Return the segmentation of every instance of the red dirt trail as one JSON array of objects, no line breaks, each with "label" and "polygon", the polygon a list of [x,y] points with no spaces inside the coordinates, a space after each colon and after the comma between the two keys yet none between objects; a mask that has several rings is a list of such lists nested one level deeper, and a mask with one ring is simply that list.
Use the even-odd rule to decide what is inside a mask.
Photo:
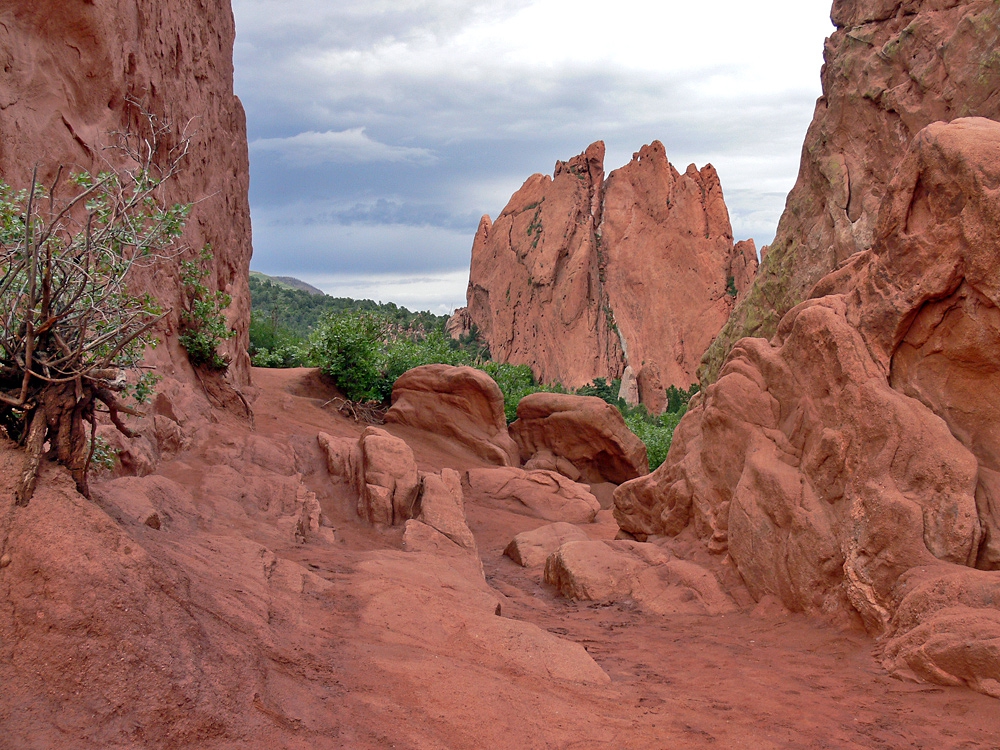
[{"label": "red dirt trail", "polygon": [[[454,562],[401,551],[402,529],[371,529],[357,517],[351,491],[328,475],[315,435],[358,436],[364,426],[340,416],[327,401],[337,394],[311,370],[255,370],[255,434],[278,446],[293,446],[302,483],[316,493],[333,533],[300,545],[266,513],[229,516],[225,499],[198,497],[219,467],[218,451],[198,440],[156,471],[191,492],[198,513],[186,521],[177,510],[162,530],[120,522],[129,543],[165,571],[152,591],[168,590],[197,626],[183,639],[164,613],[161,642],[175,637],[203,655],[188,682],[200,697],[175,693],[169,678],[156,676],[141,648],[135,650],[141,688],[112,702],[101,668],[82,671],[51,652],[53,633],[68,633],[57,643],[74,654],[103,636],[92,620],[86,640],[70,628],[33,631],[60,595],[51,576],[31,590],[29,606],[13,576],[30,543],[16,520],[9,544],[16,561],[0,575],[0,675],[5,687],[0,702],[0,748],[177,747],[206,748],[760,748],[1000,748],[1000,703],[970,690],[901,682],[889,677],[874,658],[877,644],[862,634],[763,605],[755,606],[732,576],[725,582],[745,611],[723,616],[663,616],[644,613],[634,604],[607,605],[565,600],[541,580],[541,569],[523,569],[501,554],[513,535],[546,522],[467,502],[468,523],[478,542],[489,590]],[[318,576],[291,572],[293,593],[258,594],[241,559],[247,541]],[[386,429],[410,443],[422,471],[481,466],[482,462],[456,444],[391,424]],[[48,466],[38,496],[26,510],[41,513],[64,486],[57,468]],[[572,679],[586,659],[546,634],[582,645],[611,682]],[[606,510],[582,529],[595,539],[612,539],[618,529]],[[694,542],[678,538],[670,551],[702,562]],[[250,428],[224,419],[220,428],[242,440]],[[173,695],[178,706],[140,705],[162,695]],[[75,511],[106,523],[84,500]],[[8,446],[0,454],[9,475],[15,454]],[[180,649],[155,668],[169,674]],[[128,628],[128,620],[100,614],[115,627]],[[43,575],[44,561],[34,561],[33,576]]]}]

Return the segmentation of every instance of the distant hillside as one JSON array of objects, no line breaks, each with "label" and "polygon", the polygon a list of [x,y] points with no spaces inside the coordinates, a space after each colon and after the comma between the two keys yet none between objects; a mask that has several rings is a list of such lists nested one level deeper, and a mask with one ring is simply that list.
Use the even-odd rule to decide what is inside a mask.
[{"label": "distant hillside", "polygon": [[[443,330],[448,317],[435,315],[429,312],[414,312],[391,303],[377,303],[371,300],[359,300],[331,297],[303,282],[289,277],[271,277],[252,271],[249,282],[251,295],[253,320],[259,325],[268,325],[273,330],[282,329],[298,338],[305,338],[323,315],[329,312],[356,311],[377,311],[404,329],[418,327],[428,330]],[[297,283],[300,287],[293,286],[291,282]]]},{"label": "distant hillside", "polygon": [[292,289],[305,291],[313,295],[326,295],[323,291],[297,278],[285,276],[269,276],[260,272],[250,271],[250,277],[255,278],[261,281],[269,281],[278,286]]}]

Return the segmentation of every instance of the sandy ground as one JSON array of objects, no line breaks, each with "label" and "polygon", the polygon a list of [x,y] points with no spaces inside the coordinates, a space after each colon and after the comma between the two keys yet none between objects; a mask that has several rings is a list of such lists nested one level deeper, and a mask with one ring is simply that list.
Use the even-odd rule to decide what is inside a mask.
[{"label": "sandy ground", "polygon": [[[611,678],[611,684],[597,689],[573,686],[501,684],[493,686],[501,703],[510,691],[516,696],[505,710],[482,712],[483,706],[454,704],[453,694],[482,694],[473,674],[451,673],[457,684],[444,684],[414,668],[403,667],[404,680],[386,690],[385,703],[353,715],[354,731],[382,732],[399,747],[419,747],[419,741],[395,724],[398,718],[442,726],[442,747],[634,748],[731,747],[756,748],[961,748],[1000,747],[1000,708],[995,700],[967,690],[906,683],[890,678],[873,658],[875,644],[864,635],[777,610],[718,616],[653,616],[626,605],[606,605],[566,600],[541,581],[541,570],[524,570],[501,554],[514,534],[544,524],[540,520],[472,505],[466,510],[481,553],[488,583],[504,598],[503,616],[536,624],[551,633],[581,644]],[[454,446],[437,444],[402,428],[389,427],[413,446],[422,468],[468,468],[479,463]],[[258,425],[269,416],[275,394],[288,389],[286,372],[257,370],[254,379],[265,395],[257,403]],[[331,572],[346,562],[342,551],[299,549],[284,550],[333,580]],[[584,528],[594,538],[613,538],[618,529],[609,513],[601,512],[598,523]],[[342,675],[345,689],[363,694],[372,681],[357,673]],[[337,516],[341,528],[354,530],[358,525],[347,506]],[[294,410],[296,422],[317,424],[305,408]],[[349,639],[363,661],[371,646]],[[274,430],[290,429],[293,421],[273,418]],[[388,531],[383,543],[395,543],[398,532]],[[408,692],[407,685],[420,685],[420,695]],[[490,727],[477,726],[484,717],[495,723]]]},{"label": "sandy ground", "polygon": [[[214,648],[221,651],[202,701],[212,719],[179,733],[174,714],[155,732],[148,718],[167,711],[155,705],[140,716],[127,694],[114,705],[81,704],[80,685],[107,691],[97,675],[76,673],[64,662],[62,677],[32,681],[45,657],[29,651],[36,637],[15,604],[0,611],[4,692],[0,699],[0,748],[68,747],[329,748],[1000,748],[1000,703],[973,691],[902,682],[888,677],[875,659],[876,644],[866,636],[750,601],[732,574],[726,583],[744,611],[723,616],[652,616],[631,603],[608,605],[566,600],[542,581],[541,569],[522,569],[501,553],[515,533],[543,525],[545,521],[467,503],[467,517],[478,544],[487,582],[470,565],[402,551],[402,529],[372,529],[358,519],[351,490],[330,478],[315,437],[318,431],[353,437],[363,429],[327,403],[337,394],[311,370],[255,370],[255,435],[294,449],[303,484],[316,493],[332,531],[299,545],[269,515],[229,514],[223,499],[196,500],[199,520],[158,530],[125,525],[126,540],[179,580],[177,599],[204,639],[206,665]],[[422,470],[465,469],[483,464],[456,444],[392,425],[389,430],[408,441]],[[219,468],[217,454],[203,445],[159,466],[158,473],[196,494]],[[269,560],[269,594],[260,594],[241,560],[249,544]],[[583,529],[594,539],[612,539],[618,529],[607,510]],[[692,540],[677,539],[674,554],[717,566]],[[19,596],[9,578],[16,561],[0,578],[0,601]],[[141,688],[155,702],[161,685],[154,680]],[[221,686],[233,697],[221,702],[210,693]],[[237,435],[249,429],[235,422],[223,426]],[[140,662],[137,673],[143,681],[151,667]],[[280,572],[286,582],[280,594],[274,586]]]}]

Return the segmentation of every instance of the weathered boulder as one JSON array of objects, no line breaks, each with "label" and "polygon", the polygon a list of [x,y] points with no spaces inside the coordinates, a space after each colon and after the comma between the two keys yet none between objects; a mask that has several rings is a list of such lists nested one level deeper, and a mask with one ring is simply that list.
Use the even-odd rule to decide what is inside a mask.
[{"label": "weathered boulder", "polygon": [[37,164],[40,184],[51,185],[61,164],[65,171],[86,169],[94,173],[125,165],[127,157],[107,147],[114,145],[113,131],[138,127],[142,120],[132,101],[171,124],[174,139],[183,128],[191,138],[190,152],[182,172],[165,186],[167,203],[194,203],[183,241],[189,252],[136,270],[131,275],[132,292],[149,292],[169,314],[156,330],[166,344],[149,353],[149,361],[168,372],[187,358],[175,337],[181,306],[180,261],[190,260],[206,243],[212,245],[213,259],[206,285],[233,297],[225,318],[237,333],[221,349],[232,361],[228,376],[237,386],[249,383],[248,331],[250,312],[248,273],[251,251],[248,152],[244,110],[233,92],[233,50],[235,26],[229,0],[210,3],[193,0],[151,4],[138,11],[134,2],[111,0],[66,3],[15,0],[0,7],[0,111],[0,179],[18,188],[26,187]]},{"label": "weathered boulder", "polygon": [[441,435],[466,445],[478,456],[500,466],[518,465],[517,447],[508,434],[504,408],[504,397],[495,381],[484,372],[471,367],[456,367],[440,363],[413,368],[398,378],[393,387],[392,406],[385,415],[385,422],[403,424]]},{"label": "weathered boulder", "polygon": [[599,141],[568,162],[557,162],[553,178],[536,174],[527,180],[494,222],[484,216],[473,244],[467,309],[454,319],[454,329],[475,325],[497,361],[530,365],[538,379],[577,388],[599,378],[619,378],[628,367],[648,384],[644,403],[657,413],[663,406],[663,390],[671,384],[686,388],[696,380],[696,369],[705,349],[727,319],[737,293],[748,285],[757,261],[752,246],[735,246],[718,176],[710,164],[699,171],[692,166],[682,175],[669,162],[659,141],[643,147],[626,166],[604,179],[604,144]]},{"label": "weathered boulder", "polygon": [[583,486],[557,473],[549,471],[527,471],[515,468],[497,468],[493,469],[472,469],[467,472],[466,478],[471,500],[554,522],[591,523],[600,509],[599,501]]},{"label": "weathered boulder", "polygon": [[484,573],[475,538],[468,526],[465,512],[462,482],[459,472],[445,467],[440,473],[420,473],[419,513],[415,519],[406,520],[403,537],[403,548],[407,551],[433,554],[453,559],[456,563],[477,576],[483,577]]},{"label": "weathered boulder", "polygon": [[531,462],[537,455],[543,458],[549,455],[569,461],[586,482],[611,482],[618,484],[648,473],[648,462],[645,446],[640,439],[629,430],[620,412],[600,398],[553,393],[534,393],[523,398],[518,405],[518,418],[510,427],[510,432],[519,448],[522,460]]},{"label": "weathered boulder", "polygon": [[631,599],[640,603],[645,609],[658,614],[721,614],[734,611],[738,608],[710,572],[694,563],[671,558],[670,554],[653,544],[621,540],[617,541],[573,541],[565,543],[549,556],[545,563],[544,580],[558,589],[565,596],[575,599],[605,602],[618,602]]},{"label": "weathered boulder", "polygon": [[335,438],[319,432],[318,441],[326,454],[328,469],[332,475],[339,477],[353,487],[358,496],[358,514],[372,523],[382,525],[401,525],[416,514],[415,508],[420,490],[420,478],[412,451],[404,441],[379,428],[367,427],[357,442],[347,438]]},{"label": "weathered boulder", "polygon": [[[998,570],[999,497],[996,484],[1000,437],[993,426],[1000,423],[1000,356],[995,345],[1000,335],[1000,195],[1000,124],[980,117],[927,126],[915,139],[883,201],[873,246],[818,283],[811,299],[785,314],[773,340],[744,339],[734,348],[717,382],[696,399],[678,428],[666,463],[651,475],[621,486],[614,495],[620,527],[636,536],[678,533],[690,524],[714,552],[728,552],[755,599],[773,594],[791,610],[859,617],[871,633],[885,634],[888,665],[945,682],[956,680],[988,692],[1000,675],[991,656],[998,606],[991,588],[995,572],[985,577],[968,566]],[[950,599],[937,584],[926,583],[924,596],[941,597],[932,605],[911,605],[916,580],[953,581],[943,589],[958,592]],[[984,658],[956,660],[955,644],[970,634],[974,620],[985,628],[967,648]]]},{"label": "weathered boulder", "polygon": [[476,548],[475,539],[468,527],[465,514],[461,477],[457,471],[446,468],[439,474],[421,473],[420,510],[417,520],[435,529],[460,547],[475,552]]},{"label": "weathered boulder", "polygon": [[535,567],[543,565],[548,557],[566,542],[575,541],[586,541],[590,538],[578,527],[568,523],[562,522],[542,526],[534,530],[518,533],[505,549],[504,554],[519,565],[523,567]]},{"label": "weathered boulder", "polygon": [[970,116],[1000,119],[1000,66],[994,53],[1000,44],[1000,6],[990,0],[920,2],[913,0],[835,0],[831,16],[838,30],[826,41],[822,79],[823,91],[806,136],[798,177],[756,280],[706,355],[703,376],[709,383],[717,378],[729,350],[744,336],[771,337],[785,312],[808,297],[813,285],[858,251],[871,248],[876,240],[879,206],[910,143],[921,129],[934,122]]}]

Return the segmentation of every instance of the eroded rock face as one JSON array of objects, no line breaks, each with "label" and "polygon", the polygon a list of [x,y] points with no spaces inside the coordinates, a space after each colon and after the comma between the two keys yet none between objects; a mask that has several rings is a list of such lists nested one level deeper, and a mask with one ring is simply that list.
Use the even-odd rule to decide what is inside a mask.
[{"label": "eroded rock face", "polygon": [[[645,446],[627,427],[620,412],[600,398],[553,393],[534,393],[523,398],[518,405],[518,418],[510,427],[510,432],[519,448],[522,460],[542,468],[551,468],[571,477],[588,482],[610,482],[619,484],[647,473],[648,463]],[[560,465],[560,461],[569,462],[579,475],[574,477],[571,472]],[[551,467],[542,463],[551,460]]]},{"label": "eroded rock face", "polygon": [[701,357],[730,315],[735,299],[726,290],[744,288],[756,273],[756,252],[746,253],[747,246],[734,247],[733,236],[718,174],[710,164],[699,171],[691,164],[682,175],[669,163],[664,146],[658,141],[642,148],[629,164],[611,173],[604,187],[604,206],[600,228],[602,250],[606,255],[606,292],[628,361],[638,377],[640,400],[658,414],[666,408],[665,388],[672,384],[685,389],[694,382]]},{"label": "eroded rock face", "polygon": [[[1000,451],[997,348],[1000,296],[1000,194],[1000,124],[980,117],[930,125],[916,137],[882,204],[873,247],[818,283],[814,298],[793,308],[783,319],[773,340],[744,339],[734,348],[717,382],[695,401],[677,429],[667,462],[656,472],[617,489],[615,515],[623,529],[634,534],[676,534],[691,524],[714,552],[728,552],[755,598],[774,595],[792,610],[859,616],[870,632],[887,635],[886,664],[940,682],[958,681],[989,693],[999,676],[996,658],[986,658],[998,619],[995,572],[984,574],[968,566],[997,571],[996,457]],[[977,662],[958,655],[956,643],[973,633],[973,622],[987,623],[968,647],[984,657]]]},{"label": "eroded rock face", "polygon": [[504,397],[498,385],[485,373],[474,368],[437,364],[421,366],[410,370],[398,378],[393,387],[392,406],[385,416],[386,422],[404,424],[448,437],[468,446],[475,454],[498,466],[518,465],[518,449],[508,433],[504,409]]},{"label": "eroded rock face", "polygon": [[238,334],[221,348],[232,360],[229,377],[236,386],[249,383],[248,333],[250,299],[247,281],[251,250],[248,153],[243,108],[233,93],[232,55],[235,29],[229,0],[179,0],[142,6],[122,0],[91,0],[84,2],[13,0],[0,7],[0,106],[0,178],[17,188],[26,187],[37,162],[40,181],[49,186],[61,164],[68,170],[88,169],[95,174],[121,158],[103,147],[114,144],[110,133],[135,126],[136,114],[128,98],[192,135],[191,151],[183,170],[168,187],[166,198],[169,203],[195,203],[183,240],[191,252],[135,274],[133,291],[151,293],[163,307],[175,310],[156,330],[166,344],[150,354],[150,360],[165,370],[187,360],[175,337],[180,299],[179,261],[193,257],[204,244],[211,244],[215,259],[207,285],[230,293],[233,300],[225,315]]},{"label": "eroded rock face", "polygon": [[629,365],[645,387],[640,396],[652,410],[661,412],[666,403],[662,391],[671,384],[686,388],[696,380],[696,369],[703,352],[728,317],[738,291],[745,288],[756,269],[756,254],[751,244],[734,247],[730,223],[717,174],[711,166],[679,173],[668,161],[663,145],[656,141],[636,154],[631,163],[604,179],[604,145],[600,141],[570,161],[557,163],[553,178],[534,174],[515,195],[495,222],[484,216],[473,246],[467,307],[452,320],[455,331],[475,324],[497,361],[530,365],[538,379],[577,388],[599,378],[618,378]]},{"label": "eroded rock face", "polygon": [[553,522],[584,523],[592,522],[601,508],[598,500],[583,486],[555,472],[542,470],[528,471],[515,468],[497,468],[493,469],[472,469],[467,472],[466,479],[471,496],[475,501],[500,507],[520,514],[532,516]]},{"label": "eroded rock face", "polygon": [[488,343],[494,360],[531,366],[537,377],[546,382],[559,381],[570,387],[580,387],[596,378],[620,374],[623,359],[620,344],[606,313],[596,235],[602,198],[604,145],[596,142],[587,151],[567,162],[557,162],[554,176],[532,175],[509,202],[494,223],[487,215],[482,219],[473,244],[468,299],[468,317]]},{"label": "eroded rock face", "polygon": [[335,438],[319,432],[318,441],[325,454],[329,473],[352,486],[358,497],[358,515],[374,524],[387,526],[400,525],[415,517],[421,482],[413,452],[404,441],[379,428],[367,427],[357,441],[347,438]]},{"label": "eroded rock face", "polygon": [[542,526],[533,530],[517,534],[504,551],[504,555],[508,557],[522,567],[537,567],[543,565],[548,557],[566,543],[572,541],[588,541],[588,535],[578,527],[568,523],[562,522]]},{"label": "eroded rock face", "polygon": [[809,296],[811,287],[855,252],[871,248],[875,240],[879,206],[913,136],[930,123],[975,115],[1000,120],[1000,64],[994,52],[1000,45],[1000,7],[990,0],[835,0],[831,16],[838,30],[827,40],[822,78],[823,91],[805,140],[798,178],[789,196],[775,237],[751,289],[706,355],[702,377],[709,382],[716,380],[728,352],[743,336],[772,336],[785,312]]},{"label": "eroded rock face", "polygon": [[724,591],[715,577],[707,570],[693,563],[672,558],[670,554],[653,544],[621,540],[617,541],[571,541],[564,544],[545,561],[544,580],[558,589],[566,597],[590,601],[609,602],[633,600],[649,611],[659,614],[721,614],[736,611],[736,604]]}]

